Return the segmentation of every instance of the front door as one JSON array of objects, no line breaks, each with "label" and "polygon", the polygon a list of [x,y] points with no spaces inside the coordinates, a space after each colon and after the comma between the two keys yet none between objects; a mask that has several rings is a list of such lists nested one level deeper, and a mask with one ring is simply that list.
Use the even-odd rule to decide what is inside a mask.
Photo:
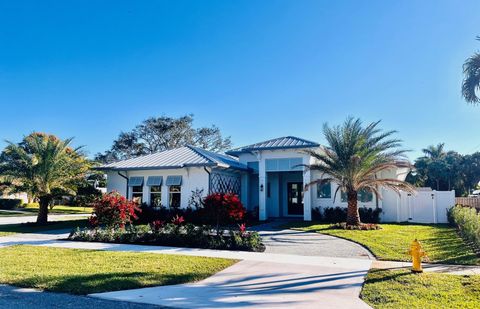
[{"label": "front door", "polygon": [[303,215],[303,209],[304,211],[303,202],[303,183],[301,182],[290,182],[288,183],[287,184],[287,195],[288,211],[288,215]]}]

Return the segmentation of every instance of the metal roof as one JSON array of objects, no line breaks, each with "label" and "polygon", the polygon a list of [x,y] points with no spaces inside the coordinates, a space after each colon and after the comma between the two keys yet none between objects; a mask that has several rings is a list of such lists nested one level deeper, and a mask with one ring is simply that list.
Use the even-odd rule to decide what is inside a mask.
[{"label": "metal roof", "polygon": [[291,149],[292,148],[304,148],[319,147],[320,144],[300,138],[292,136],[288,136],[284,137],[281,137],[261,142],[227,151],[226,153],[230,155],[237,156],[242,153],[261,150]]},{"label": "metal roof", "polygon": [[226,168],[231,168],[244,170],[248,170],[247,166],[241,163],[235,158],[205,150],[197,147],[188,146],[178,148],[164,151],[157,153],[151,154],[100,166],[98,169],[105,170],[131,170],[154,169],[171,169],[195,166],[216,166]]}]

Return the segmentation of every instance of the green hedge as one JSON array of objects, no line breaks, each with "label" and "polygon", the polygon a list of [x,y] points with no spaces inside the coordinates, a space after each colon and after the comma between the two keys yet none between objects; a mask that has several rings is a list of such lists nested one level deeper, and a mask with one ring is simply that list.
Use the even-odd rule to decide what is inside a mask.
[{"label": "green hedge", "polygon": [[22,204],[22,200],[20,199],[2,199],[4,198],[0,199],[0,209],[12,209],[20,207]]},{"label": "green hedge", "polygon": [[473,244],[480,251],[480,213],[478,213],[476,209],[457,205],[449,211],[449,217],[450,221],[456,225],[462,237],[468,242]]}]

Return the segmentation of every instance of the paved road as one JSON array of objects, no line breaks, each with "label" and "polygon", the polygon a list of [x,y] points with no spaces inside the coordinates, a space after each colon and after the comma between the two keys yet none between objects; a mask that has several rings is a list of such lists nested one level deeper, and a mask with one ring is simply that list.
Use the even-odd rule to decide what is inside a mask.
[{"label": "paved road", "polygon": [[31,289],[25,289],[13,287],[5,285],[0,285],[0,308],[11,309],[24,309],[30,308],[41,309],[62,308],[60,309],[79,308],[91,308],[114,309],[139,309],[162,308],[159,306],[106,300],[82,296],[77,296],[59,293],[41,292]]}]

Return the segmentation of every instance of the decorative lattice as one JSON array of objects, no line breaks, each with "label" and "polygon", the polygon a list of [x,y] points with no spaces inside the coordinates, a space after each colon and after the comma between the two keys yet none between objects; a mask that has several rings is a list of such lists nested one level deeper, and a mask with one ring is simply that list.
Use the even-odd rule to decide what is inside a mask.
[{"label": "decorative lattice", "polygon": [[212,173],[210,179],[210,193],[234,193],[240,196],[241,183],[241,179],[240,175],[231,175],[216,173]]}]

